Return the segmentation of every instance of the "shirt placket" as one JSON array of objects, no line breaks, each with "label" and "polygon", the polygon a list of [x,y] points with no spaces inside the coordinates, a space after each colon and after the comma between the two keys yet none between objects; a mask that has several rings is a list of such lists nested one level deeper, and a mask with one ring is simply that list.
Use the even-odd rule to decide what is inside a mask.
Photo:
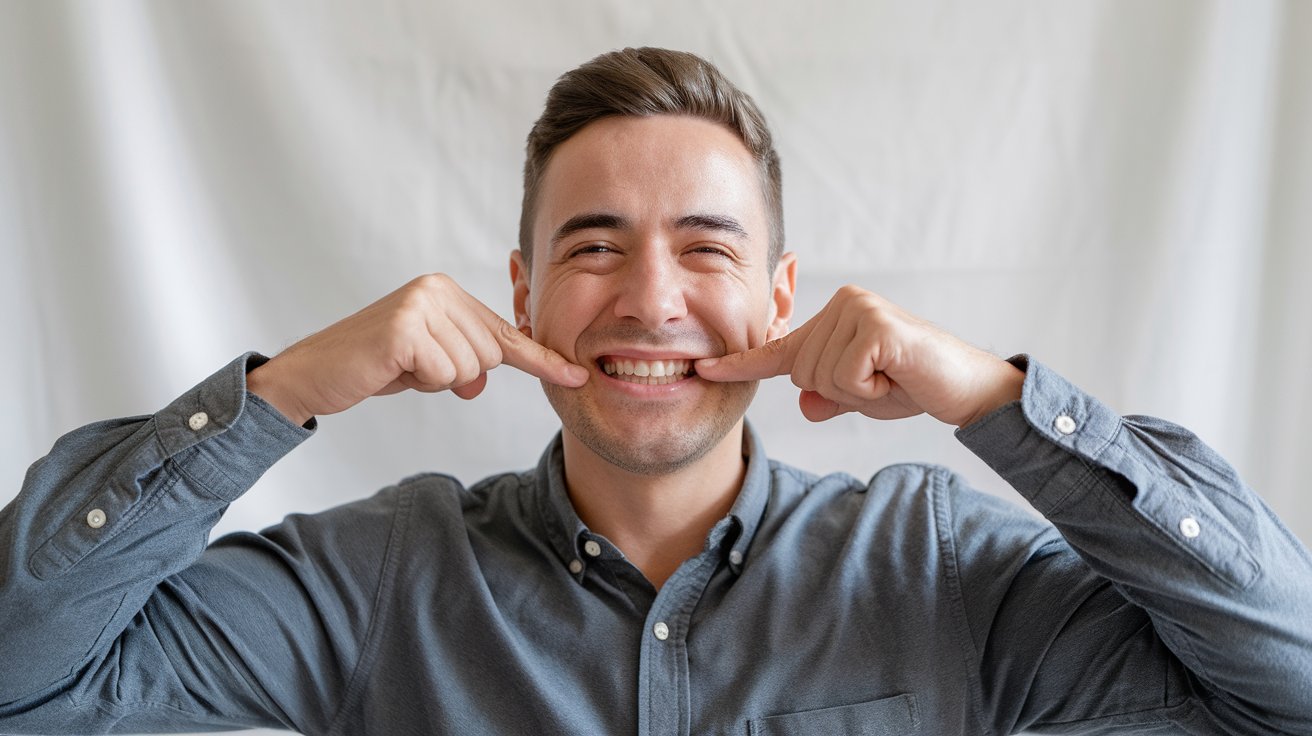
[{"label": "shirt placket", "polygon": [[640,660],[638,733],[643,736],[690,736],[691,711],[687,641],[692,615],[717,565],[718,552],[706,551],[678,569],[660,590],[645,619]]}]

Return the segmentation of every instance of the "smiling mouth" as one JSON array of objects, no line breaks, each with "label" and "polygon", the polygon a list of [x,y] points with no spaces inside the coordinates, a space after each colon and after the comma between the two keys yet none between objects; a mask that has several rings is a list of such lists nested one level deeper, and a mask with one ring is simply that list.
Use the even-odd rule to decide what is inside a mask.
[{"label": "smiling mouth", "polygon": [[598,359],[597,364],[607,375],[622,381],[646,385],[664,385],[674,383],[696,375],[692,360],[684,359],[658,360],[643,360],[606,356]]}]

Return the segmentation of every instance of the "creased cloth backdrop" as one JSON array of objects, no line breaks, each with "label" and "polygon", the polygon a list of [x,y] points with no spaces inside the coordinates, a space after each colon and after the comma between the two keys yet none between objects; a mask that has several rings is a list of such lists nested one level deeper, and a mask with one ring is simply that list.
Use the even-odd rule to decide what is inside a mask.
[{"label": "creased cloth backdrop", "polygon": [[[1312,4],[1249,0],[1226,2],[807,3],[773,0],[706,2],[371,2],[10,3],[0,10],[0,296],[4,423],[0,424],[0,504],[18,492],[25,469],[65,431],[96,419],[153,412],[247,348],[270,354],[379,298],[419,273],[445,271],[504,316],[511,317],[506,253],[516,242],[523,141],[556,75],[601,52],[633,44],[677,47],[706,55],[759,101],[775,131],[784,166],[787,240],[800,257],[798,325],[845,282],[860,284],[1002,356],[1028,351],[1124,414],[1154,414],[1187,425],[1224,454],[1307,542],[1312,539],[1311,473],[1312,235]],[[359,497],[419,470],[441,470],[470,483],[494,471],[530,467],[559,424],[533,378],[502,367],[477,401],[411,393],[379,399],[321,421],[321,430],[233,506],[217,531],[266,526],[292,510],[313,511]],[[765,383],[750,415],[774,457],[816,471],[846,470],[862,478],[898,460],[952,465],[986,490],[1017,497],[933,419],[881,423],[851,415],[811,426],[796,409],[796,389],[782,377]]]}]

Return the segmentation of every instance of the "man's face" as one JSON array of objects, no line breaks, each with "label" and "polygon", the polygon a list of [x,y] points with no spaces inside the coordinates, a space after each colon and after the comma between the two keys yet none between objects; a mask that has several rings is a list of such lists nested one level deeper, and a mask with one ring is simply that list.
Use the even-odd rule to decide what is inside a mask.
[{"label": "man's face", "polygon": [[538,341],[593,372],[587,384],[578,389],[542,384],[566,431],[613,465],[641,474],[665,474],[685,466],[703,456],[739,423],[755,392],[757,383],[713,383],[691,374],[691,360],[746,350],[785,334],[792,305],[794,263],[791,253],[782,259],[775,275],[768,273],[768,220],[756,166],[744,145],[727,128],[690,116],[610,117],[591,123],[555,149],[541,183],[533,229],[534,251],[531,277],[525,274],[519,252],[512,255],[516,315]]}]

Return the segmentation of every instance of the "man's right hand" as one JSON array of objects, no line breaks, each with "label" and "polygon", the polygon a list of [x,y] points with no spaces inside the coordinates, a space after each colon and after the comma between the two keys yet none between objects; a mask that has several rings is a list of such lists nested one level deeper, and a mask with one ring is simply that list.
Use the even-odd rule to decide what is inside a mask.
[{"label": "man's right hand", "polygon": [[362,310],[292,345],[248,375],[248,389],[275,407],[291,420],[302,425],[314,416],[342,412],[369,397],[412,389],[429,393],[449,389],[463,399],[473,399],[486,385],[486,371],[504,363],[560,386],[579,387],[587,383],[589,372],[530,338],[466,292],[447,275],[429,274],[415,279]]}]

